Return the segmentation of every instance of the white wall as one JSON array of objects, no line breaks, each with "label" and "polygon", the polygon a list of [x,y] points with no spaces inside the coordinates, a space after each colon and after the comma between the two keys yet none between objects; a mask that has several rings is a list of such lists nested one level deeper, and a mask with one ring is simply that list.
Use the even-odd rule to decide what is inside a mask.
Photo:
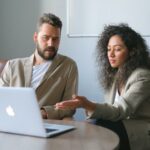
[{"label": "white wall", "polygon": [[[77,63],[79,71],[79,95],[83,95],[87,97],[91,100],[94,100],[99,102],[103,100],[103,93],[99,85],[97,78],[97,73],[95,59],[95,50],[97,39],[97,37],[83,37],[69,38],[66,33],[67,33],[66,25],[67,20],[66,15],[67,13],[66,0],[45,0],[41,1],[31,0],[14,0],[12,1],[8,0],[0,1],[0,19],[1,17],[0,26],[0,58],[7,58],[22,57],[30,55],[34,49],[34,44],[32,38],[36,24],[37,17],[44,12],[51,12],[56,14],[62,19],[63,23],[62,38],[59,52],[68,56],[74,59]],[[84,113],[80,113],[84,110],[79,109],[75,117],[75,118],[79,120],[84,119]],[[147,37],[146,40],[150,45],[150,38]],[[149,24],[144,28],[149,28]],[[80,19],[78,23],[80,26]]]},{"label": "white wall", "polygon": [[[133,28],[138,32],[142,33],[142,35],[150,35],[150,28],[142,28],[148,25],[150,23],[149,18],[150,11],[149,6],[149,0],[138,0],[138,4],[136,0],[85,0],[67,0],[68,9],[69,27],[69,31],[68,33],[72,36],[78,36],[76,35],[85,36],[98,36],[101,31],[102,33],[105,24],[110,24],[117,23],[126,22]],[[78,24],[78,20],[80,20],[80,24]],[[136,3],[136,7],[133,8],[133,7]],[[140,10],[145,10],[143,11],[138,11]],[[93,11],[88,11],[91,10]]]},{"label": "white wall", "polygon": [[27,56],[33,52],[34,45],[32,41],[32,38],[34,30],[36,25],[36,21],[40,12],[40,4],[38,1],[28,0],[3,0],[5,1],[0,1],[0,20],[1,18],[0,25],[0,58],[10,58]]}]

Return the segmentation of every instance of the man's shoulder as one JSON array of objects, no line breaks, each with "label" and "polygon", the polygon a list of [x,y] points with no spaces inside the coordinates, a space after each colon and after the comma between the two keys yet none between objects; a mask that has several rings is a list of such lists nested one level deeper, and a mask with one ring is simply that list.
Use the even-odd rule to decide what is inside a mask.
[{"label": "man's shoulder", "polygon": [[24,63],[29,61],[30,57],[23,57],[21,58],[15,58],[11,59],[7,62],[10,62],[8,63],[12,65],[21,64],[23,63],[24,65]]},{"label": "man's shoulder", "polygon": [[57,58],[56,59],[61,61],[73,64],[76,64],[75,60],[72,58],[61,54],[57,54]]}]

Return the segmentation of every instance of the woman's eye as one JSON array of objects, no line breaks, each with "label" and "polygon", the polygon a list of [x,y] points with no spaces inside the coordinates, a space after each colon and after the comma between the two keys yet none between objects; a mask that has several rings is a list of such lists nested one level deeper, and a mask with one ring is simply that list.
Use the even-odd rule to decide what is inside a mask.
[{"label": "woman's eye", "polygon": [[116,49],[114,50],[116,51],[120,51],[122,49],[118,48]]}]

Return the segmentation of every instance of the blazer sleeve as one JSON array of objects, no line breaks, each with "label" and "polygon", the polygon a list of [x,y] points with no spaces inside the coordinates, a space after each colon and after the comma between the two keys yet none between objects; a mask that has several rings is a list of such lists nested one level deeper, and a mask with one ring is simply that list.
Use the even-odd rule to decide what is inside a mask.
[{"label": "blazer sleeve", "polygon": [[[90,118],[98,118],[115,121],[128,118],[132,118],[138,117],[139,112],[146,102],[150,101],[150,90],[149,92],[150,86],[150,71],[148,70],[143,69],[139,69],[135,71],[134,71],[129,78],[125,86],[124,92],[120,98],[118,102],[115,102],[111,104],[109,103],[97,104],[96,110],[93,112],[91,116],[87,116]],[[147,107],[146,104],[145,107]],[[110,100],[105,100],[108,101]],[[150,104],[149,102],[148,104]],[[143,109],[144,111],[144,108]],[[146,112],[145,113],[146,115]]]}]

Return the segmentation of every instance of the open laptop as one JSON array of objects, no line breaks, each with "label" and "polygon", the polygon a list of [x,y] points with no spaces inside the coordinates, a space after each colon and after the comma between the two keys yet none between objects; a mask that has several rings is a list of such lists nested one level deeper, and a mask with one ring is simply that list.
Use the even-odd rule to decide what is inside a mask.
[{"label": "open laptop", "polygon": [[0,131],[5,132],[19,134],[29,135],[41,137],[49,137],[71,130],[75,128],[74,126],[66,125],[52,124],[44,123],[41,115],[39,105],[37,101],[34,89],[30,88],[16,87],[0,87]]}]

